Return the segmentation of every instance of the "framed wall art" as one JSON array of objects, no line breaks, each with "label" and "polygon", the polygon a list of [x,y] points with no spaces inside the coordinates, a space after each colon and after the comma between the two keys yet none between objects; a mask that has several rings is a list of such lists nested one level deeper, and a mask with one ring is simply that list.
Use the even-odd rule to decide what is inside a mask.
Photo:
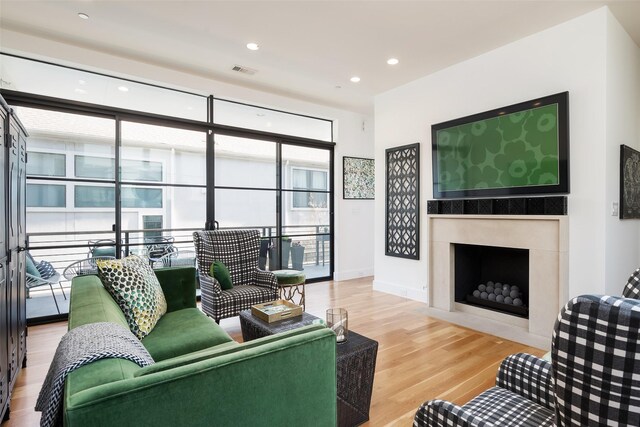
[{"label": "framed wall art", "polygon": [[391,256],[419,260],[419,218],[420,166],[420,143],[391,148],[386,150],[386,239],[385,251],[386,255]]},{"label": "framed wall art", "polygon": [[640,219],[640,152],[632,148],[625,145],[621,145],[620,154],[620,196],[619,219]]},{"label": "framed wall art", "polygon": [[343,156],[343,199],[356,199],[373,200],[375,197],[375,163],[374,159],[351,157]]}]

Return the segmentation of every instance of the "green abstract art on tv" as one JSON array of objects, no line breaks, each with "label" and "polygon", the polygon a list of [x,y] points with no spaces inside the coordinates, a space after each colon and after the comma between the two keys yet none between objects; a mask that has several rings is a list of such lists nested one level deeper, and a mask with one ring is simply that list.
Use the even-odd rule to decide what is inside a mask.
[{"label": "green abstract art on tv", "polygon": [[560,181],[558,114],[558,104],[551,104],[438,130],[436,136],[438,171],[437,184],[440,191],[488,189],[557,185]]}]

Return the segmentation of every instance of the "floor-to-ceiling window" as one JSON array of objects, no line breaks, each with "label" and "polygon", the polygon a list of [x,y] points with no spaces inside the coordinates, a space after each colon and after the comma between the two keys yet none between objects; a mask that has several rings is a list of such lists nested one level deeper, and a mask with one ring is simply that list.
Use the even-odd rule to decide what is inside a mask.
[{"label": "floor-to-ceiling window", "polygon": [[[203,228],[207,217],[206,190],[206,131],[189,130],[125,121],[121,121],[120,169],[121,207],[121,231],[125,255],[129,253],[149,255],[149,248],[156,246],[165,247],[166,251],[173,250],[193,251],[192,231]],[[151,257],[163,255],[161,251]]]},{"label": "floor-to-ceiling window", "polygon": [[[97,254],[120,257],[133,253],[155,259],[167,251],[193,252],[192,231],[215,225],[223,229],[248,228],[260,230],[263,240],[261,247],[261,267],[268,269],[294,268],[304,270],[309,280],[332,277],[332,126],[330,121],[186,93],[10,56],[5,56],[2,66],[3,93],[18,109],[18,114],[28,131],[27,226],[30,253],[36,262],[47,261],[61,274],[72,263]],[[62,315],[68,310],[68,282],[61,276],[61,286],[43,287],[30,293],[28,315],[31,319],[57,315],[54,296]],[[49,76],[58,76],[59,84],[47,85],[36,79],[38,67]]]}]

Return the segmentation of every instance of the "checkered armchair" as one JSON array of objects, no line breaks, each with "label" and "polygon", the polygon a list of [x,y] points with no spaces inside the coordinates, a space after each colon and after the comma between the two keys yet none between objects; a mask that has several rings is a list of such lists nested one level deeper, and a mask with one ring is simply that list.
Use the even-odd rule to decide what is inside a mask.
[{"label": "checkered armchair", "polygon": [[511,425],[518,426],[553,426],[553,409],[551,367],[549,362],[528,354],[520,353],[505,357],[498,370],[495,386],[485,391],[463,406],[459,406],[443,400],[434,400],[424,403],[418,410],[414,419],[414,426],[441,426],[482,427]]},{"label": "checkered armchair", "polygon": [[[275,300],[278,296],[278,287],[276,279],[273,273],[258,269],[258,255],[260,243],[260,233],[256,230],[206,230],[193,233],[197,261],[200,280],[202,311],[217,322],[221,319],[236,316],[241,311],[249,308],[253,305]],[[229,270],[233,285],[233,289],[223,290],[217,280],[209,274],[213,261],[221,261]]]},{"label": "checkered armchair", "polygon": [[623,290],[623,297],[628,298],[640,299],[640,268],[637,268],[632,274],[629,278]]},{"label": "checkered armchair", "polygon": [[428,401],[419,408],[414,419],[414,426],[596,426],[604,425],[640,426],[640,347],[638,340],[640,329],[640,300],[607,296],[588,295],[575,298],[568,302],[559,315],[553,333],[551,363],[527,354],[509,355],[502,363],[498,371],[496,385],[462,406],[440,400]]}]

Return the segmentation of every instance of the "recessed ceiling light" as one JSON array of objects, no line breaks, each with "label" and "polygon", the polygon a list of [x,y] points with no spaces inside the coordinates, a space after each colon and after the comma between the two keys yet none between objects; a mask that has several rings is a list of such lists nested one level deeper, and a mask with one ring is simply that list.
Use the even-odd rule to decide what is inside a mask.
[{"label": "recessed ceiling light", "polygon": [[350,81],[354,83],[357,83],[361,81],[360,77],[356,76],[352,76],[354,77],[351,77]]},{"label": "recessed ceiling light", "polygon": [[85,13],[78,13],[78,17],[80,17],[82,19],[87,20],[89,19],[89,15]]},{"label": "recessed ceiling light", "polygon": [[75,88],[74,92],[81,94],[85,94],[86,92],[86,90],[79,88]]},{"label": "recessed ceiling light", "polygon": [[336,85],[335,87],[336,89],[340,89],[343,87],[340,85]]},{"label": "recessed ceiling light", "polygon": [[86,83],[86,81],[81,79],[82,80],[78,80],[78,83],[81,85],[85,85]]},{"label": "recessed ceiling light", "polygon": [[391,65],[395,65],[399,63],[399,60],[396,58],[390,58],[387,60],[387,64]]},{"label": "recessed ceiling light", "polygon": [[119,91],[124,92],[128,92],[129,90],[129,88],[125,86],[119,86],[118,89]]},{"label": "recessed ceiling light", "polygon": [[259,50],[259,45],[257,43],[251,42],[249,43],[247,43],[246,47],[250,50],[257,51],[255,50]]}]

